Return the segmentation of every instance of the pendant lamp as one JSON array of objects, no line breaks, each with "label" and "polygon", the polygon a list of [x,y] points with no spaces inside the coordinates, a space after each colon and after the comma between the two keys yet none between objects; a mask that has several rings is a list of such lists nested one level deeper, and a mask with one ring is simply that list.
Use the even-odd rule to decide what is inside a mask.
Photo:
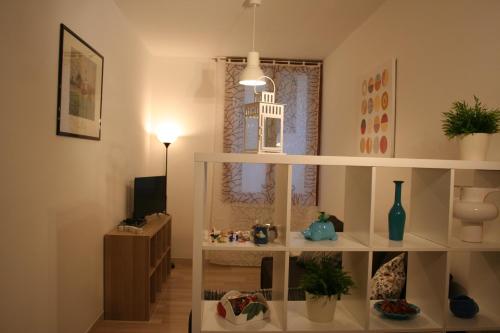
[{"label": "pendant lamp", "polygon": [[260,60],[259,53],[255,51],[255,23],[256,7],[261,4],[261,0],[248,0],[248,6],[253,7],[253,19],[252,42],[252,51],[249,52],[247,58],[247,66],[243,71],[240,76],[239,84],[249,86],[260,86],[266,84],[264,77],[264,73],[260,67]]}]

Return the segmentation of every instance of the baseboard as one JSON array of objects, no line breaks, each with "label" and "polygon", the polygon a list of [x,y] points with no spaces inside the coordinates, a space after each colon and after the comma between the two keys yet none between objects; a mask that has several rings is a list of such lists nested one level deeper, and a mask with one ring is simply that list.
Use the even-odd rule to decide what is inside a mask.
[{"label": "baseboard", "polygon": [[94,327],[98,321],[103,320],[104,316],[104,312],[102,311],[90,326],[85,332],[85,333],[89,333]]},{"label": "baseboard", "polygon": [[192,263],[192,259],[190,258],[171,258],[172,260],[172,262],[177,263],[190,264]]}]

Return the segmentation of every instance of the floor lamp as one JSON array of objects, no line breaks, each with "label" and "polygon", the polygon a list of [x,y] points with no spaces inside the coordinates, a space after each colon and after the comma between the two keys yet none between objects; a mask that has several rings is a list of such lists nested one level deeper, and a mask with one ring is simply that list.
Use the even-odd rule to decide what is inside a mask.
[{"label": "floor lamp", "polygon": [[[165,146],[165,185],[166,183],[165,191],[167,191],[167,184],[168,166],[168,149],[169,145],[173,142],[163,142],[163,143]],[[167,192],[166,195],[167,197]]]},{"label": "floor lamp", "polygon": [[[171,143],[172,144],[177,138],[177,132],[171,129],[170,130],[166,128],[159,128],[157,132],[157,139],[165,145],[165,195],[167,199],[167,193],[168,193],[167,189],[168,185],[167,179],[168,175],[168,149]],[[174,262],[171,262],[171,268],[175,268],[175,266]]]},{"label": "floor lamp", "polygon": [[167,193],[167,187],[168,165],[168,149],[171,143],[172,144],[177,138],[177,134],[175,130],[161,127],[157,131],[157,137],[159,141],[165,145],[165,168],[166,186],[165,190]]}]

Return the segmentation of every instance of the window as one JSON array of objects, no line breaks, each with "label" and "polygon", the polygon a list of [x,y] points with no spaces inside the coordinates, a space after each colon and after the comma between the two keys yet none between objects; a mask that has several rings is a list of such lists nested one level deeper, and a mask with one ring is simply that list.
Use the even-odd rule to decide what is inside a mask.
[{"label": "window", "polygon": [[[262,63],[262,68],[265,74],[273,79],[276,85],[276,103],[285,104],[284,137],[284,152],[288,154],[317,155],[319,147],[319,132],[321,63],[307,64]],[[274,199],[273,166],[264,165],[226,163],[223,167],[223,201],[233,203],[264,204],[272,204]],[[244,119],[241,105],[254,101],[254,94],[253,87],[247,87],[239,85],[238,81],[241,71],[246,67],[244,63],[227,62],[225,72],[224,134],[223,141],[223,151],[235,153],[243,152],[244,146]],[[308,206],[316,205],[317,187],[317,166],[294,166],[293,172],[292,199],[293,204]]]}]

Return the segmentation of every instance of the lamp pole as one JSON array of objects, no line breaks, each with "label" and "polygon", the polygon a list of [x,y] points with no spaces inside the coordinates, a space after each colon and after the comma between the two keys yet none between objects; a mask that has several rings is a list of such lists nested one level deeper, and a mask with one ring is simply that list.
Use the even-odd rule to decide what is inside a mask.
[{"label": "lamp pole", "polygon": [[[169,201],[168,200],[168,155],[168,148],[171,143],[172,142],[163,142],[163,143],[165,146],[165,191],[166,201]],[[175,268],[175,264],[172,260],[170,264],[170,269],[174,269]],[[165,204],[165,212],[167,215],[167,202]]]},{"label": "lamp pole", "polygon": [[[168,176],[168,149],[171,143],[175,141],[179,133],[177,128],[171,124],[163,124],[158,126],[156,131],[156,135],[159,141],[164,144],[165,148],[165,196],[166,200],[165,205],[165,213],[167,213],[167,194],[168,184],[167,180]],[[175,265],[173,261],[171,261],[170,268],[175,268]]]},{"label": "lamp pole", "polygon": [[[167,179],[168,177],[168,148],[170,144],[170,142],[163,142],[165,146],[166,150],[165,148],[165,195],[167,199],[168,191],[167,192],[168,184]],[[166,202],[165,209],[165,213],[167,213],[167,204]]]}]

